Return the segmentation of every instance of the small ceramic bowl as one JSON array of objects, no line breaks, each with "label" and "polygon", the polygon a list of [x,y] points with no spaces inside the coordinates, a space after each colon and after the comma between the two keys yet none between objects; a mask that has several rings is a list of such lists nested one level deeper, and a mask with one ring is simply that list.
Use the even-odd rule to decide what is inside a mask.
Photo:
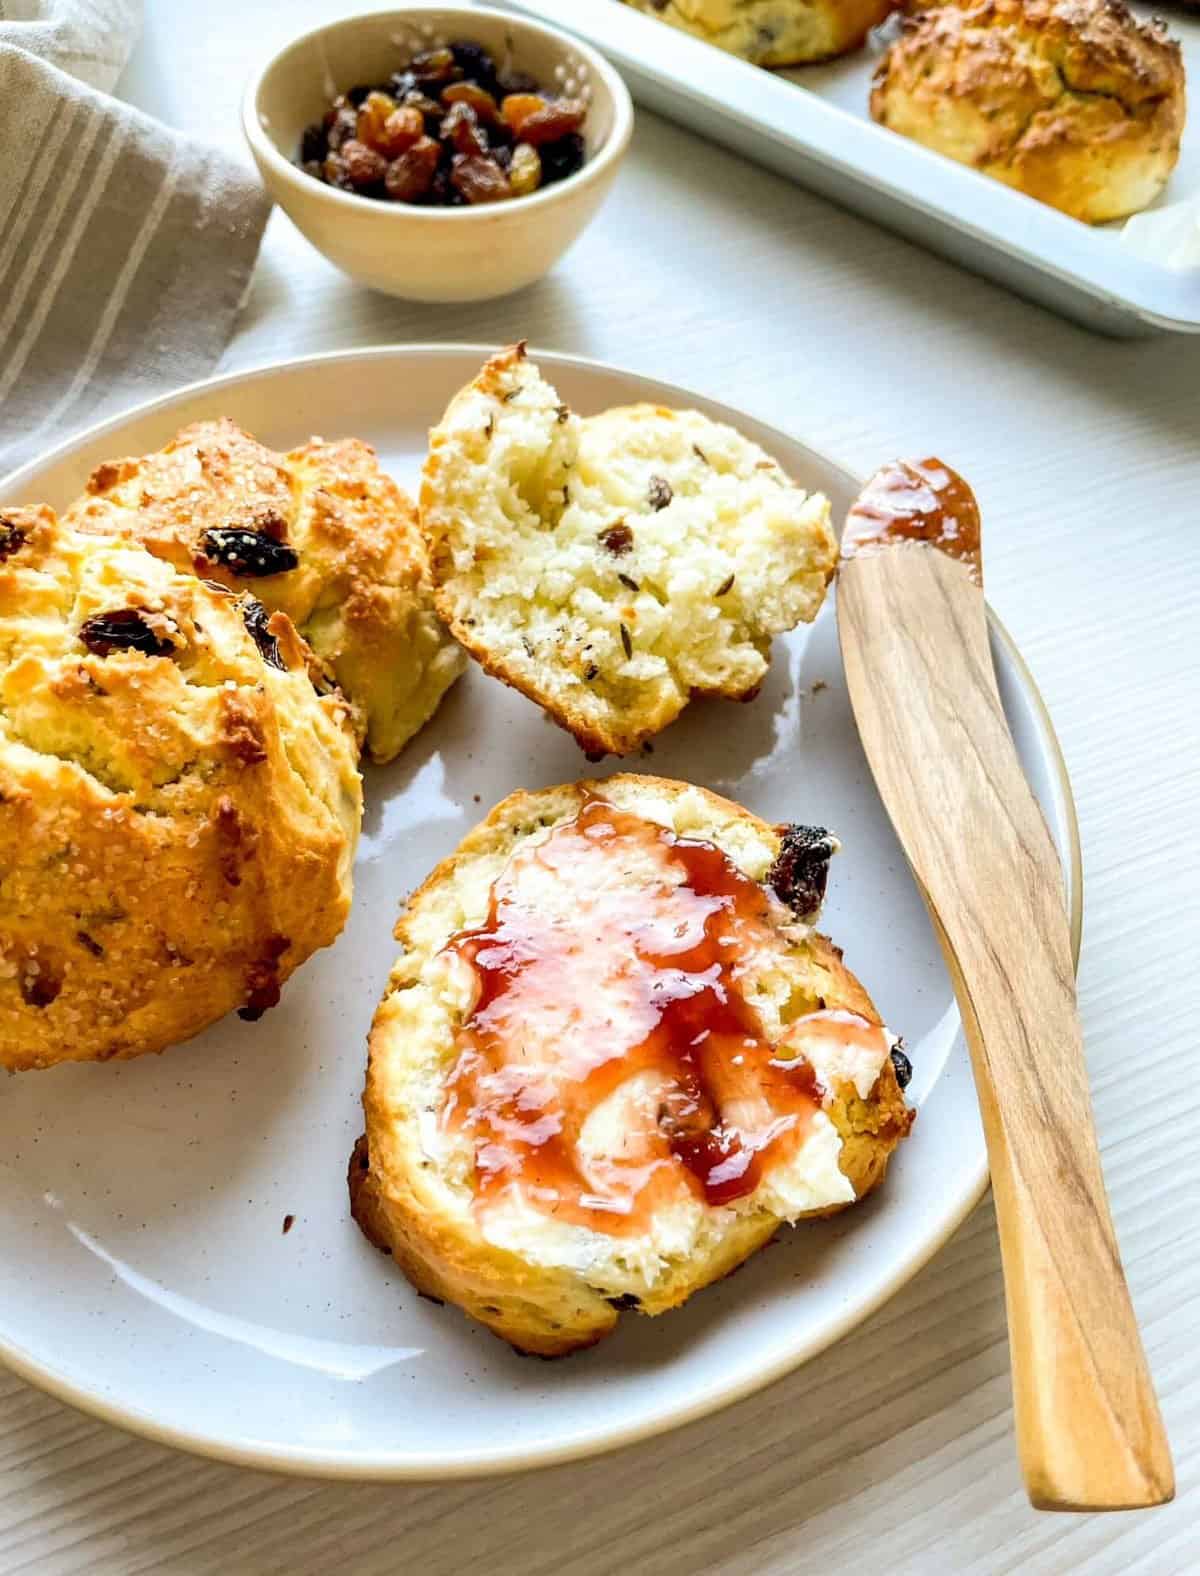
[{"label": "small ceramic bowl", "polygon": [[[596,51],[546,26],[494,10],[471,7],[414,6],[337,20],[292,42],[253,75],[243,99],[243,129],[267,189],[309,241],[334,264],[360,283],[395,296],[431,302],[472,301],[508,294],[541,277],[579,236],[607,194],[629,142],[634,117],[629,94],[618,75]],[[577,173],[528,196],[474,207],[430,208],[373,200],[323,184],[295,164],[304,126],[320,118],[334,94],[361,82],[380,81],[418,51],[456,39],[473,40],[541,83],[589,102],[585,126],[586,162]]]}]

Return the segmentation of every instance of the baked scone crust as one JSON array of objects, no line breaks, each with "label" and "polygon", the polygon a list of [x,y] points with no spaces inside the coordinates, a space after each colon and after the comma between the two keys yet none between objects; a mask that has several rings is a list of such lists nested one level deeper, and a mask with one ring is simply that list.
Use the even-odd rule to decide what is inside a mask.
[{"label": "baked scone crust", "polygon": [[1160,21],[1140,22],[1120,0],[976,0],[972,3],[939,5],[912,16],[876,70],[870,112],[878,122],[1087,223],[1121,219],[1146,207],[1160,193],[1178,159],[1186,109],[1181,50]]},{"label": "baked scone crust", "polygon": [[[521,1351],[553,1357],[595,1343],[615,1327],[620,1304],[654,1315],[678,1305],[701,1287],[729,1273],[774,1235],[783,1218],[754,1194],[710,1215],[721,1218],[698,1252],[666,1267],[630,1299],[620,1281],[598,1288],[576,1270],[541,1262],[487,1238],[433,1159],[426,1134],[455,1055],[453,1036],[435,1046],[421,1029],[423,1005],[408,993],[429,985],[428,965],[453,934],[480,921],[486,892],[525,838],[572,819],[591,795],[715,843],[746,873],[762,880],[781,849],[783,832],[709,791],[668,780],[628,775],[508,796],[410,898],[395,933],[403,948],[371,1030],[364,1104],[366,1131],[351,1157],[349,1179],[352,1214],[371,1241],[392,1255],[414,1286],[427,1297],[453,1302]],[[891,1153],[913,1121],[887,1057],[866,1099],[848,1080],[831,1090],[825,1109],[842,1140],[837,1163],[859,1199],[881,1183]],[[846,1009],[878,1025],[878,1012],[832,942],[812,929],[800,926],[789,947],[789,983],[799,1002]]]},{"label": "baked scone crust", "polygon": [[[434,614],[425,550],[411,499],[380,467],[372,447],[354,438],[331,441],[316,438],[285,454],[271,451],[228,419],[201,421],[181,430],[160,452],[104,463],[93,472],[85,492],[66,512],[65,519],[80,530],[126,534],[178,567],[253,594],[271,610],[284,611],[330,670],[354,708],[369,758],[380,764],[392,758],[432,715],[465,664]],[[205,549],[207,531],[254,530],[294,550],[295,566],[276,573],[239,574]]]},{"label": "baked scone crust", "polygon": [[629,5],[759,66],[785,67],[829,59],[860,47],[869,31],[883,21],[896,7],[897,0],[624,0]]},{"label": "baked scone crust", "polygon": [[581,418],[567,407],[518,345],[497,353],[453,400],[432,435],[420,493],[420,522],[428,544],[438,611],[456,637],[487,671],[536,701],[592,755],[630,753],[677,717],[694,694],[751,700],[766,676],[772,637],[816,616],[838,559],[828,500],[798,488],[758,445],[697,412],[640,404]]},{"label": "baked scone crust", "polygon": [[[274,1002],[284,981],[313,951],[335,940],[347,916],[361,801],[354,735],[341,696],[317,693],[307,668],[312,658],[287,618],[179,571],[130,542],[80,533],[56,521],[49,509],[0,510],[0,1067],[25,1070],[67,1061],[130,1058],[187,1039],[235,1007],[255,1016]],[[115,615],[161,652],[106,646],[89,620]]]}]

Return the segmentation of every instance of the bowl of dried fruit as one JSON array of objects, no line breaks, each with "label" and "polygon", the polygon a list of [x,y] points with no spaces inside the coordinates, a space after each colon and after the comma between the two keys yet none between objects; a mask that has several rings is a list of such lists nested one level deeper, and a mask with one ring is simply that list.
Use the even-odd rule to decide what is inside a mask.
[{"label": "bowl of dried fruit", "polygon": [[268,191],[310,242],[341,270],[371,288],[409,299],[443,302],[479,300],[511,293],[543,275],[587,226],[609,189],[630,138],[634,118],[629,94],[613,68],[593,49],[537,22],[477,7],[416,6],[342,19],[297,38],[254,73],[244,96],[242,127]]}]

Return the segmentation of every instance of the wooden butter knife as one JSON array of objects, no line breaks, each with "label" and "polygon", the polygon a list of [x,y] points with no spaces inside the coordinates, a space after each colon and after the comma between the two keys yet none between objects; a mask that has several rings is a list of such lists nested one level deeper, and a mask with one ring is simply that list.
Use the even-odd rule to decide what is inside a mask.
[{"label": "wooden butter knife", "polygon": [[1030,1500],[1041,1509],[1094,1510],[1145,1507],[1169,1501],[1175,1492],[1171,1457],[1122,1269],[1104,1188],[1085,1066],[1060,863],[1045,822],[1022,772],[1001,706],[990,655],[983,594],[979,511],[969,485],[938,460],[888,465],[871,480],[848,515],[837,594],[839,633],[850,697],[870,767],[930,914],[948,964],[969,1045],[987,1144],[1004,1270],[1018,1452]]}]

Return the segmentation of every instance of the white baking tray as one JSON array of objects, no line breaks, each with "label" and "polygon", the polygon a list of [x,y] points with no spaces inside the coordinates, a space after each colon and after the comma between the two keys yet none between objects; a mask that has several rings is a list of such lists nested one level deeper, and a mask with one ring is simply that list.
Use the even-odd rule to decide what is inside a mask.
[{"label": "white baking tray", "polygon": [[[1091,228],[874,124],[868,116],[869,83],[876,64],[891,36],[889,23],[860,51],[833,63],[778,74],[754,67],[614,0],[499,0],[503,4],[568,29],[597,46],[617,65],[640,102],[959,263],[1092,328],[1115,335],[1200,331],[1200,261],[1176,268],[1140,256],[1122,225]],[[1193,204],[1191,222],[1200,229],[1200,114],[1197,110],[1185,134],[1181,160],[1157,207]],[[1200,94],[1200,21],[1172,10],[1170,29],[1182,42],[1190,86]]]}]

